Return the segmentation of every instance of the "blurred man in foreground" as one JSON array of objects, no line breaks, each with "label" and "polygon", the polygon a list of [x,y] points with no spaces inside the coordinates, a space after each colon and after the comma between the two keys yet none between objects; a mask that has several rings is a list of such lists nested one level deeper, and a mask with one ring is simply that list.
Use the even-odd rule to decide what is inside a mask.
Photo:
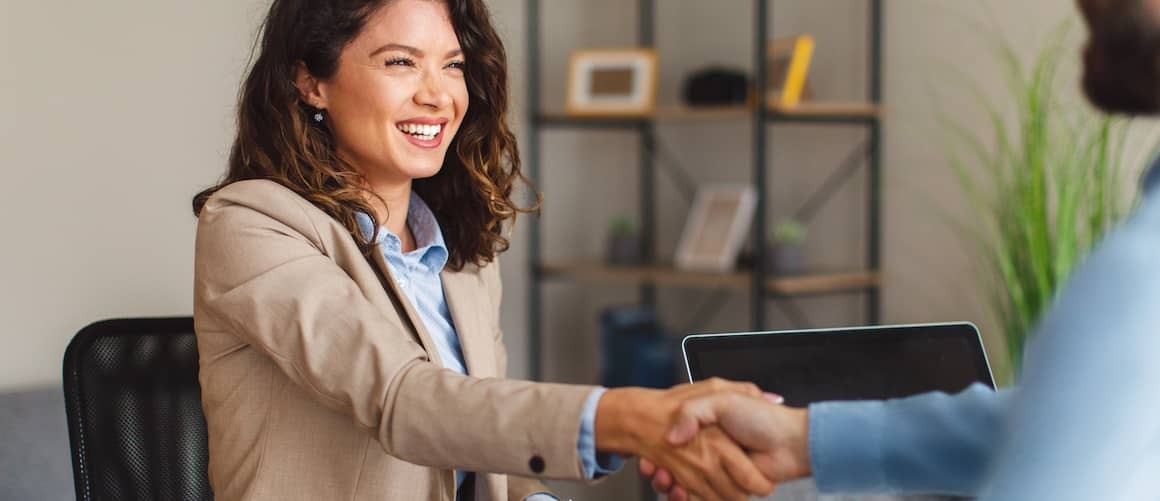
[{"label": "blurred man in foreground", "polygon": [[[976,495],[985,500],[1120,500],[1155,499],[1160,489],[1160,395],[1154,388],[1160,381],[1160,245],[1160,163],[1156,161],[1143,178],[1141,203],[1135,212],[1096,249],[1076,271],[1041,324],[1027,351],[1021,387],[996,393],[977,385],[953,396],[937,393],[890,401],[827,402],[796,410],[751,397],[711,396],[687,403],[668,439],[675,444],[689,440],[702,427],[718,425],[749,450],[762,451],[761,466],[766,474],[780,482],[813,475],[822,492],[931,492]],[[1111,113],[1160,115],[1160,0],[1078,0],[1091,35],[1083,52],[1085,93],[1094,105]],[[653,486],[678,501],[688,497],[666,472],[643,460],[640,472],[653,478]]]}]

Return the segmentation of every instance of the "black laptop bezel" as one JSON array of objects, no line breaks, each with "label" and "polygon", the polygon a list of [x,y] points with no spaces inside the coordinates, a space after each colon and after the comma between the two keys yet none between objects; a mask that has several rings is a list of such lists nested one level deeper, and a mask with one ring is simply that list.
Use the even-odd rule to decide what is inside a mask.
[{"label": "black laptop bezel", "polygon": [[847,342],[867,343],[877,339],[888,340],[904,336],[952,336],[967,341],[973,352],[969,354],[975,367],[977,380],[995,389],[994,379],[978,328],[971,322],[948,323],[916,324],[820,329],[792,330],[717,334],[698,334],[686,336],[682,341],[682,352],[689,381],[698,381],[708,377],[702,372],[697,354],[707,350],[760,349],[782,346],[801,346],[805,344],[825,344],[840,345]]}]

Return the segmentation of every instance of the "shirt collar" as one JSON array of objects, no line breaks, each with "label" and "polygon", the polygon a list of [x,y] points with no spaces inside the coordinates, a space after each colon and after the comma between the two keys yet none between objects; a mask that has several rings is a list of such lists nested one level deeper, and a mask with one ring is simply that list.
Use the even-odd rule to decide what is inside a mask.
[{"label": "shirt collar", "polygon": [[[417,193],[412,191],[407,219],[407,225],[416,240],[416,250],[407,254],[420,256],[420,261],[434,273],[441,272],[447,262],[449,255],[441,229],[433,212]],[[384,246],[390,252],[401,253],[401,239],[382,225],[374,243]],[[355,215],[360,230],[368,240],[374,233],[373,222],[369,215],[357,211]]]}]

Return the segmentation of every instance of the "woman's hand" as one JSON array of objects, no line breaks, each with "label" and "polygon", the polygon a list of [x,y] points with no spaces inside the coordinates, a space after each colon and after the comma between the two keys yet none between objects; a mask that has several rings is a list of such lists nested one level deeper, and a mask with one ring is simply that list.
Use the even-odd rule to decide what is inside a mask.
[{"label": "woman's hand", "polygon": [[[782,406],[780,397],[771,394],[759,399],[744,395],[726,393],[698,398],[686,402],[679,412],[677,423],[665,436],[672,445],[680,445],[696,436],[700,430],[723,431],[749,451],[751,458],[765,476],[776,483],[797,479],[810,475],[811,469],[808,448],[808,410]],[[640,475],[650,479],[654,489],[667,495],[671,501],[685,501],[690,499],[684,485],[662,466],[643,458],[639,462]]]},{"label": "woman's hand", "polygon": [[764,476],[747,453],[721,430],[712,428],[704,430],[681,445],[675,446],[665,439],[667,432],[675,425],[685,402],[703,397],[730,393],[760,398],[761,392],[754,384],[731,382],[715,378],[707,381],[677,386],[668,390],[657,390],[638,388],[619,388],[607,390],[598,403],[595,423],[596,447],[601,451],[640,456],[669,471],[682,486],[706,500],[720,500],[746,499],[754,495],[769,495],[775,485]]}]

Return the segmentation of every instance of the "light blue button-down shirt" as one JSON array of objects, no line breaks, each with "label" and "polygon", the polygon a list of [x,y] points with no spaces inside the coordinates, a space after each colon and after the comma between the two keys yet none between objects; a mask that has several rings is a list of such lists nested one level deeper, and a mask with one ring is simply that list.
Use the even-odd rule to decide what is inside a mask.
[{"label": "light blue button-down shirt", "polygon": [[1142,204],[1123,224],[1111,233],[1075,272],[1040,325],[1029,347],[1019,388],[993,392],[977,385],[957,395],[931,394],[883,402],[833,402],[810,405],[810,460],[820,490],[827,492],[936,492],[981,495],[980,499],[996,501],[1052,500],[1057,501],[1160,499],[1160,383],[1160,160],[1144,175]]},{"label": "light blue button-down shirt", "polygon": [[[462,348],[445,298],[440,276],[449,255],[441,229],[432,211],[417,194],[412,193],[406,223],[415,238],[416,249],[407,253],[402,252],[401,240],[384,226],[380,228],[375,243],[380,245],[397,286],[406,296],[420,317],[434,344],[444,367],[462,374],[467,374]],[[586,476],[590,479],[611,473],[620,468],[624,462],[619,457],[596,454],[594,440],[594,422],[597,404],[604,388],[593,390],[587,399],[582,413],[577,447]],[[356,217],[361,231],[369,238],[375,231],[370,216],[360,213]],[[525,499],[529,501],[556,500],[548,494],[534,494]],[[456,471],[457,488],[462,483],[467,473]]]}]

